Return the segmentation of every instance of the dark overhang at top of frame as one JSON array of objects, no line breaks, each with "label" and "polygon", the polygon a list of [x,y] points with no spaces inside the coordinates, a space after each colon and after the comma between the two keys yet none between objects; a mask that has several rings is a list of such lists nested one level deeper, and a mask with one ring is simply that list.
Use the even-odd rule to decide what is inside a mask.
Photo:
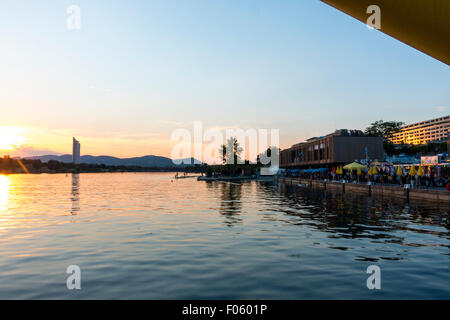
[{"label": "dark overhang at top of frame", "polygon": [[449,65],[450,65],[450,0],[320,0],[359,20],[365,24],[370,16],[367,10],[370,6],[375,5],[380,8],[380,15],[381,19],[380,30],[385,33]]}]

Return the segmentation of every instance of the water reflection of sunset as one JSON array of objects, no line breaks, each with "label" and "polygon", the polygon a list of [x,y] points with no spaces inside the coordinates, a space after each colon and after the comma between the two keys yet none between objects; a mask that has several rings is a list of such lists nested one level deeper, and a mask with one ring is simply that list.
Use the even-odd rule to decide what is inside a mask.
[{"label": "water reflection of sunset", "polygon": [[[0,298],[51,299],[73,299],[61,276],[72,262],[89,269],[92,288],[81,293],[83,299],[119,298],[123,295],[135,298],[185,298],[194,292],[206,292],[207,297],[236,296],[246,298],[260,295],[261,282],[268,296],[328,298],[340,295],[350,298],[371,298],[363,280],[360,290],[349,284],[361,282],[359,270],[365,271],[368,263],[382,263],[391,265],[400,291],[386,292],[386,298],[396,298],[407,293],[408,298],[449,297],[445,280],[448,273],[448,239],[447,209],[433,203],[407,203],[401,199],[327,192],[283,184],[248,182],[233,184],[225,182],[202,182],[195,179],[174,179],[174,173],[77,173],[70,174],[12,174],[0,177]],[[321,283],[331,283],[334,289],[329,292],[314,290]],[[345,274],[345,282],[328,270],[330,266]],[[429,272],[412,283],[408,281],[427,268]],[[222,279],[237,279],[243,286],[237,284]],[[293,287],[293,274],[297,283],[302,287]],[[252,293],[238,291],[245,287]],[[108,279],[120,279],[110,284]]]},{"label": "water reflection of sunset", "polygon": [[7,210],[8,206],[9,194],[9,189],[10,181],[8,177],[3,175],[0,175],[0,214]]}]

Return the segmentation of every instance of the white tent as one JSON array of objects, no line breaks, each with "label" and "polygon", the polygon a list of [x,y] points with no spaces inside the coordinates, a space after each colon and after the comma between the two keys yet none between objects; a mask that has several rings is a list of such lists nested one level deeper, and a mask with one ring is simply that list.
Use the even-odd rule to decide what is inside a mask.
[{"label": "white tent", "polygon": [[261,168],[260,176],[273,176],[277,174],[279,170],[279,167],[277,166],[272,166],[268,168]]}]

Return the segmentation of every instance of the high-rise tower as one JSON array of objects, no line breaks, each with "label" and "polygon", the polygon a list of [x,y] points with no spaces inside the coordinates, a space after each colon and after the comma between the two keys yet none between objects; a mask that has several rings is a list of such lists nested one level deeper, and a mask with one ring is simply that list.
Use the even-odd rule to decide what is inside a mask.
[{"label": "high-rise tower", "polygon": [[80,162],[80,144],[78,140],[76,140],[73,136],[73,154],[72,152],[73,162],[75,164],[79,164]]}]

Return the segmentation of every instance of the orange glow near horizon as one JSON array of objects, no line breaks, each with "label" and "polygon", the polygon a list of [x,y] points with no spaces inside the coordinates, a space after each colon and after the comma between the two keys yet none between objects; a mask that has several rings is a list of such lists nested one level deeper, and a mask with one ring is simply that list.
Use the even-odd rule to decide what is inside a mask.
[{"label": "orange glow near horizon", "polygon": [[104,155],[119,157],[123,158],[149,155],[166,156],[170,156],[171,148],[173,144],[170,140],[170,134],[165,135],[145,134],[133,134],[118,132],[104,132],[100,134],[94,131],[87,131],[77,134],[77,130],[65,129],[52,129],[36,127],[0,126],[0,157],[6,155],[13,157],[22,157],[52,154],[72,154],[72,137],[74,133],[81,144],[81,154],[97,156]]},{"label": "orange glow near horizon", "polygon": [[26,133],[26,130],[22,128],[18,127],[0,127],[0,150],[14,150],[22,145],[25,141],[25,139],[23,135]]}]

